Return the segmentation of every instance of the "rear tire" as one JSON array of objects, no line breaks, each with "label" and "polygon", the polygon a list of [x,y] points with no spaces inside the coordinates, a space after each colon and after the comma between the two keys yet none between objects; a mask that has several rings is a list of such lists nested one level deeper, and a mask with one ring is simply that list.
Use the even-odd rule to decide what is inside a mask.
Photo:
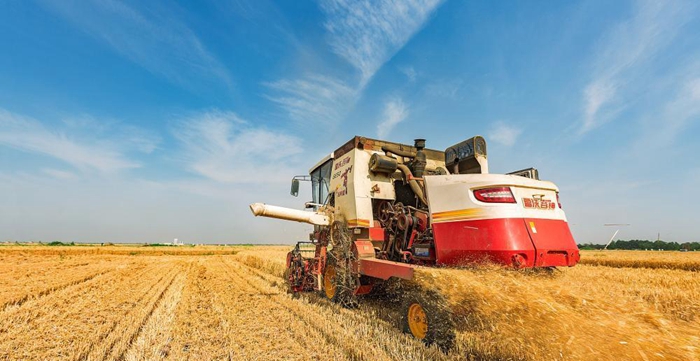
[{"label": "rear tire", "polygon": [[419,290],[415,290],[408,293],[404,300],[402,307],[402,328],[404,332],[412,335],[416,338],[428,345],[435,345],[444,352],[446,352],[453,348],[455,341],[455,323],[443,297],[433,292],[427,292]]}]

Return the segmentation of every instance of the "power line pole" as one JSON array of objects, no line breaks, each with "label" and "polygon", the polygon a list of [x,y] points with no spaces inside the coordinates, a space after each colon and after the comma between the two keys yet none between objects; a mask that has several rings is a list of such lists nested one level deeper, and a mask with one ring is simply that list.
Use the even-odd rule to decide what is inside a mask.
[{"label": "power line pole", "polygon": [[608,227],[613,226],[617,226],[618,228],[615,232],[614,233],[606,245],[603,250],[606,250],[609,245],[611,244],[615,237],[618,233],[620,229],[619,228],[619,227],[625,226],[629,226],[631,224],[619,224],[611,223],[609,224],[604,224],[604,226]]}]

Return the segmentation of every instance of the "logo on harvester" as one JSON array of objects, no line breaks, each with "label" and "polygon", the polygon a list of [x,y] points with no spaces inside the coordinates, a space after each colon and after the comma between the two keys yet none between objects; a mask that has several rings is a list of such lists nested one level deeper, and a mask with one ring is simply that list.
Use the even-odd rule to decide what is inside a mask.
[{"label": "logo on harvester", "polygon": [[542,198],[532,197],[534,198],[523,198],[523,204],[524,208],[528,208],[546,210],[555,210],[555,203],[550,200]]},{"label": "logo on harvester", "polygon": [[342,184],[336,192],[337,197],[338,196],[343,196],[347,194],[348,192],[348,185],[347,187],[348,180],[348,176],[352,171],[352,165],[343,171],[343,172],[340,176],[342,179]]}]

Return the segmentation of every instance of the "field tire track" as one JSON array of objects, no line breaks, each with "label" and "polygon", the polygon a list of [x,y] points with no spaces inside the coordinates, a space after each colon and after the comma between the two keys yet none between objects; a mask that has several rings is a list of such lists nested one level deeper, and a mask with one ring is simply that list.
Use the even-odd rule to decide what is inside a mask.
[{"label": "field tire track", "polygon": [[[108,337],[116,328],[120,324],[121,318],[112,323],[108,330],[105,331],[100,334],[97,340],[95,340],[89,344],[88,348],[78,355],[77,359],[88,359],[90,354],[96,346]],[[161,276],[161,278],[156,282],[144,293],[137,299],[136,303],[140,302],[150,291],[157,284],[166,276]],[[146,268],[141,269],[139,274],[138,274],[133,278],[139,277],[144,274],[151,270],[147,266]],[[133,309],[129,309],[123,316],[127,316]]]},{"label": "field tire track", "polygon": [[[81,355],[80,359],[86,358],[95,360],[116,359],[113,357],[106,357],[114,352],[115,346],[122,338],[117,335],[103,348],[97,348],[98,355],[92,355],[93,352],[101,343],[110,338],[122,323],[129,319],[129,315],[136,313],[141,309],[143,300],[146,300],[146,305],[152,305],[155,296],[156,299],[162,296],[163,291],[153,293],[153,290],[162,287],[162,283],[166,283],[165,290],[169,287],[177,276],[177,270],[172,270],[167,274],[162,276],[150,285],[147,290],[142,293],[138,297],[134,302],[135,307],[129,309],[119,318],[114,321],[108,330],[100,335],[99,339],[91,344],[85,355]],[[123,325],[123,329],[128,328],[129,324]]]},{"label": "field tire track", "polygon": [[[321,352],[330,348],[334,354],[335,359],[345,359],[346,350],[340,347],[315,328],[309,327],[308,323],[298,317],[296,313],[290,311],[280,303],[276,297],[280,294],[276,292],[265,292],[254,286],[247,280],[238,273],[231,272],[229,264],[219,259],[220,264],[227,283],[231,284],[235,291],[236,295],[246,298],[255,298],[268,299],[272,301],[269,311],[275,314],[284,313],[296,321],[291,323],[283,332],[289,332],[292,336],[288,336],[287,341],[291,341],[300,350],[307,353],[303,354],[304,359],[309,358],[318,358],[323,356],[330,357],[329,353]],[[287,359],[292,356],[295,359],[302,355],[295,354],[293,349],[289,349],[290,354],[284,357]],[[269,315],[257,317],[269,318]],[[230,355],[231,358],[240,355]],[[263,323],[262,318],[259,322]]]},{"label": "field tire track", "polygon": [[[168,288],[162,293],[153,309],[143,321],[137,331],[132,337],[129,342],[129,347],[122,352],[117,359],[122,360],[137,360],[159,358],[167,356],[170,341],[172,340],[172,326],[175,320],[175,311],[179,304],[181,299],[187,276],[191,271],[193,266],[193,262],[189,262],[187,269],[175,277]],[[148,350],[149,344],[151,348],[149,354]]]},{"label": "field tire track", "polygon": [[[148,311],[144,319],[139,324],[136,331],[129,338],[127,344],[130,344],[134,337],[134,334],[138,332],[143,327],[143,323],[152,313],[156,303],[160,300],[165,292],[172,284],[177,276],[176,272],[172,277],[164,276],[151,286],[148,291],[145,292],[143,297],[138,300],[136,304],[140,303],[150,295],[152,290],[158,286],[165,279],[170,278],[165,287],[161,292],[155,292],[155,303],[152,297],[146,303]],[[115,351],[115,345],[122,339],[118,337],[112,340],[106,349],[104,355],[116,353],[120,356],[118,357],[103,357],[100,359],[119,359],[124,352],[125,351]],[[136,307],[129,312],[125,316],[132,314],[139,311]],[[127,324],[124,328],[131,326],[131,324]],[[121,325],[121,322],[116,323]]]},{"label": "field tire track", "polygon": [[[368,360],[368,358],[361,354],[353,346],[347,346],[337,337],[330,332],[318,327],[318,325],[311,322],[310,318],[303,316],[295,310],[287,306],[284,301],[289,297],[285,294],[279,293],[271,293],[262,289],[249,280],[250,274],[244,275],[236,270],[231,264],[224,263],[228,269],[232,272],[241,280],[261,294],[269,294],[276,299],[278,304],[310,328],[314,329],[322,335],[326,342],[343,350],[346,356],[351,360]],[[252,271],[256,269],[236,261],[236,263]],[[257,276],[266,281],[266,280],[253,272],[253,276]]]},{"label": "field tire track", "polygon": [[178,275],[176,274],[170,281],[166,287],[158,294],[158,296],[152,304],[146,314],[143,318],[138,327],[135,331],[129,338],[127,343],[129,347],[120,350],[115,360],[124,360],[127,353],[131,348],[135,340],[140,336],[142,331],[153,315],[156,310],[162,306],[162,301],[165,295],[172,287]]},{"label": "field tire track", "polygon": [[211,273],[207,271],[211,264],[211,259],[199,259],[190,269],[186,278],[181,300],[175,311],[175,322],[172,328],[172,336],[167,345],[165,358],[179,360],[215,360],[229,359],[228,351],[231,347],[229,340],[221,314],[215,310],[215,303],[212,295],[214,291],[211,287]]}]

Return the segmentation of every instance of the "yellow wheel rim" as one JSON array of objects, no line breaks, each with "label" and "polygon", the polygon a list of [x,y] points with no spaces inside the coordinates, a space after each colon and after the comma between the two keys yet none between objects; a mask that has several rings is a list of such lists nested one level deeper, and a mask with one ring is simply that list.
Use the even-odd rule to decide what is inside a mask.
[{"label": "yellow wheel rim", "polygon": [[334,265],[327,264],[324,276],[324,290],[325,294],[328,299],[333,299],[336,293],[336,280],[335,282],[336,275],[336,271]]},{"label": "yellow wheel rim", "polygon": [[409,328],[413,336],[421,340],[425,338],[428,330],[428,323],[427,316],[424,309],[419,303],[414,303],[409,306],[408,311],[408,322]]}]

